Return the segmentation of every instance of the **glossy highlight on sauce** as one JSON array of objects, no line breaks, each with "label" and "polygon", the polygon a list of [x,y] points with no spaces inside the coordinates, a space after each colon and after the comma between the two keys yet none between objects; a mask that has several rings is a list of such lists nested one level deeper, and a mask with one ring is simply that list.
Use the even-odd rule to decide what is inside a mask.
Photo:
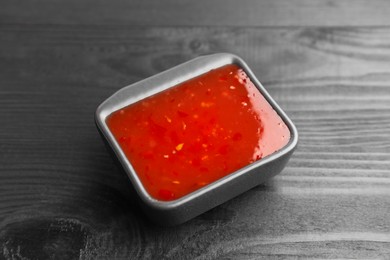
[{"label": "glossy highlight on sauce", "polygon": [[210,71],[157,94],[146,98],[112,113],[106,120],[108,127],[131,164],[147,192],[155,199],[165,201],[171,201],[182,197],[260,159],[277,151],[286,145],[290,138],[290,133],[286,125],[273,109],[241,68],[234,64],[230,64]]}]

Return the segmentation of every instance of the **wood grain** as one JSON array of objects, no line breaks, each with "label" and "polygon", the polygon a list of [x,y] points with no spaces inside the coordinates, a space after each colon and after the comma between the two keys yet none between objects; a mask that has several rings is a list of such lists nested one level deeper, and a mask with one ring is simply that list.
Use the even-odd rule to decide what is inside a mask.
[{"label": "wood grain", "polygon": [[[147,27],[104,25],[29,25],[1,24],[0,29],[0,232],[1,257],[8,259],[204,259],[361,258],[389,258],[390,251],[390,28],[315,28]],[[115,166],[98,135],[93,122],[93,113],[98,104],[119,88],[200,55],[215,52],[233,52],[244,58],[271,94],[297,125],[300,135],[299,147],[285,170],[274,179],[182,225],[172,228],[156,227],[147,220],[136,203],[126,178]]]},{"label": "wood grain", "polygon": [[0,12],[0,23],[21,24],[29,24],[33,22],[39,24],[91,24],[100,25],[105,24],[147,26],[252,26],[375,26],[390,26],[390,19],[388,14],[390,10],[390,3],[385,0],[372,0],[368,3],[364,0],[283,0],[246,0],[242,1],[226,0],[202,1],[181,0],[149,1],[134,0],[130,1],[118,0],[112,0],[108,2],[103,0],[86,0],[82,1],[74,0],[63,1],[43,0],[28,2],[17,0],[3,0]]},{"label": "wood grain", "polygon": [[238,1],[230,0],[197,1],[187,0],[144,1],[140,0],[127,1],[123,0],[113,0],[109,1],[99,0],[69,0],[65,1],[53,0],[26,1],[16,0],[3,0],[0,12],[0,24],[62,24],[85,25],[89,24],[100,25],[109,24],[113,25],[158,26],[231,26],[235,27],[262,26],[367,26],[390,26],[390,3],[386,0],[372,0],[368,2],[364,0],[245,0]]}]

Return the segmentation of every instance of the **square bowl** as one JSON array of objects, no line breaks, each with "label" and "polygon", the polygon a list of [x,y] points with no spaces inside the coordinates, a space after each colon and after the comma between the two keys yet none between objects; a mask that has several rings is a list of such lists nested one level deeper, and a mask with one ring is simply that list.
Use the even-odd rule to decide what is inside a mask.
[{"label": "square bowl", "polygon": [[[96,110],[95,119],[98,130],[120,163],[130,180],[139,198],[140,203],[148,217],[153,221],[162,225],[177,225],[205,212],[222,203],[254,187],[281,172],[288,161],[298,142],[298,133],[292,122],[271,97],[242,59],[232,54],[221,53],[199,57],[119,90],[101,104]],[[287,143],[276,151],[260,159],[250,163],[216,180],[175,199],[166,201],[152,196],[148,191],[118,141],[107,123],[107,119],[114,113],[131,105],[195,78],[214,70],[230,64],[234,64],[243,70],[255,87],[288,129],[290,137]]]}]

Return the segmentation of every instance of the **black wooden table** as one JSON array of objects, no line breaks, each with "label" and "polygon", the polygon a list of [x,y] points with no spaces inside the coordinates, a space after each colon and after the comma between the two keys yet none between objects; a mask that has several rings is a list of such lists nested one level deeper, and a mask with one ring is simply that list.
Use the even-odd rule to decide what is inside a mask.
[{"label": "black wooden table", "polygon": [[[0,3],[0,259],[209,259],[356,258],[365,259],[390,258],[390,20],[390,3],[386,1],[322,1],[318,0],[272,1],[221,1],[91,1],[62,1],[40,0],[31,2],[5,0]],[[116,166],[106,150],[94,125],[94,111],[100,103],[118,89],[200,55],[227,51],[237,54],[246,60],[265,87],[296,124],[300,134],[300,144],[285,170],[272,180],[184,224],[171,228],[155,226],[147,220],[135,201],[126,176]]]}]

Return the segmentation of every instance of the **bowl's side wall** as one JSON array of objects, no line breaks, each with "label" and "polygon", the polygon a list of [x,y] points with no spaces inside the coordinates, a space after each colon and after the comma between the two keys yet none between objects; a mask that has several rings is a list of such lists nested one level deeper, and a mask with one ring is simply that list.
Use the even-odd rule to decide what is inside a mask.
[{"label": "bowl's side wall", "polygon": [[160,225],[166,225],[171,226],[180,224],[189,220],[223,203],[255,187],[278,174],[281,172],[289,160],[294,150],[293,148],[292,150],[280,157],[265,164],[260,167],[249,170],[231,181],[227,182],[215,189],[198,197],[197,197],[186,203],[174,208],[170,208],[163,210],[152,207],[146,204],[141,204],[150,219],[154,222]]}]

